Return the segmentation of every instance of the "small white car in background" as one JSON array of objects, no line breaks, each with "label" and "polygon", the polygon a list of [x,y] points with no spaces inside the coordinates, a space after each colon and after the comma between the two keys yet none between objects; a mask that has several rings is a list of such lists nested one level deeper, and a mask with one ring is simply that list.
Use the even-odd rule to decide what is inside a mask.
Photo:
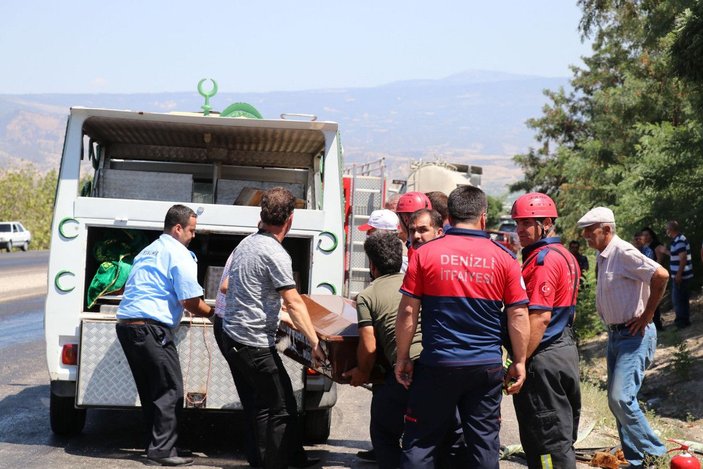
[{"label": "small white car in background", "polygon": [[31,232],[24,227],[19,221],[11,221],[9,222],[0,222],[0,248],[5,248],[8,252],[12,251],[13,247],[18,247],[27,252],[31,239]]}]

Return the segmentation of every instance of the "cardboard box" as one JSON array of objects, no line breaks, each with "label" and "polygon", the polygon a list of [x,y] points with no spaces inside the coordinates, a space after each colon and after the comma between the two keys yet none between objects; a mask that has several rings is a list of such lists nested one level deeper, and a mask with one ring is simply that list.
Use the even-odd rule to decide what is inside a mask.
[{"label": "cardboard box", "polygon": [[[244,187],[239,194],[233,203],[233,205],[256,206],[260,206],[262,197],[263,197],[265,190],[251,187]],[[306,206],[306,201],[297,197],[295,200],[295,209],[304,209]]]},{"label": "cardboard box", "polygon": [[[348,383],[348,379],[342,377],[342,373],[357,366],[357,350],[359,339],[357,320],[356,305],[354,301],[336,295],[302,295],[323,350],[327,354],[328,362],[314,369],[339,383]],[[312,355],[310,345],[307,339],[301,332],[293,330],[283,324],[279,327],[279,350],[300,363],[311,368]],[[382,382],[384,373],[376,366],[371,377],[371,382]]]}]

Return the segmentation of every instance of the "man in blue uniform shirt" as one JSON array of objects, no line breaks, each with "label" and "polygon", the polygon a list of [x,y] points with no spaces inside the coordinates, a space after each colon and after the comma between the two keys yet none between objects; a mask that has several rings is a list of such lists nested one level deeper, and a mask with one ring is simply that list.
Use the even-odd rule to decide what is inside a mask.
[{"label": "man in blue uniform shirt", "polygon": [[123,298],[118,309],[116,331],[133,375],[140,399],[145,422],[151,433],[146,456],[152,464],[171,466],[191,465],[194,459],[178,456],[176,447],[178,415],[183,406],[184,389],[180,363],[175,343],[175,328],[179,325],[185,309],[198,316],[211,317],[214,311],[201,298],[203,291],[197,280],[197,264],[194,256],[187,248],[195,233],[197,215],[188,206],[174,205],[168,211],[165,218],[163,234],[143,250],[135,259],[132,270],[126,284]]}]

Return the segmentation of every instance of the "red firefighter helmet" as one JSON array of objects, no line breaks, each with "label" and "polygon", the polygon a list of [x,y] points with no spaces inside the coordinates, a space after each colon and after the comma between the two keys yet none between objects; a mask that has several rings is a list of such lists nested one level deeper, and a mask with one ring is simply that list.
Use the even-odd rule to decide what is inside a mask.
[{"label": "red firefighter helmet", "polygon": [[432,209],[431,203],[428,197],[422,192],[409,192],[402,195],[398,201],[396,213],[412,213],[421,209]]},{"label": "red firefighter helmet", "polygon": [[513,219],[536,218],[544,218],[549,217],[554,219],[558,217],[556,206],[553,200],[548,195],[541,193],[536,192],[523,195],[516,200],[512,207],[511,215]]}]

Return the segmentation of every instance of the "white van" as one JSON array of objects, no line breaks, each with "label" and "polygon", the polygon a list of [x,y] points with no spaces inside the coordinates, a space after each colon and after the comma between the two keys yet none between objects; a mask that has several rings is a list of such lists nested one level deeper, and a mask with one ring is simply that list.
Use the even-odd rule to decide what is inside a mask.
[{"label": "white van", "polygon": [[11,252],[14,247],[18,247],[23,251],[27,251],[31,240],[31,232],[24,227],[20,221],[10,221],[8,222],[0,222],[0,249],[4,248],[7,252]]},{"label": "white van", "polygon": [[[125,248],[119,245],[126,238],[153,240],[162,232],[164,215],[174,203],[186,204],[198,214],[197,235],[188,248],[198,257],[200,283],[206,287],[206,300],[214,300],[223,264],[237,243],[257,229],[260,208],[245,197],[261,189],[284,185],[299,199],[291,231],[283,244],[290,255],[301,293],[341,294],[344,280],[343,204],[341,183],[342,151],[336,122],[250,119],[193,114],[168,114],[99,109],[72,108],[68,120],[52,225],[45,320],[46,354],[51,383],[50,410],[51,429],[58,434],[80,433],[84,425],[86,409],[98,407],[128,408],[140,405],[132,375],[115,334],[115,311],[121,297],[119,290],[90,301],[85,295],[105,256]],[[185,318],[177,332],[177,343],[183,371],[186,405],[199,411],[242,409],[228,366],[218,350],[209,319]],[[315,374],[284,356],[305,425],[307,441],[324,441],[329,436],[331,408],[336,403],[336,387],[328,378]],[[81,160],[90,160],[93,170],[92,186],[79,188]]]}]

